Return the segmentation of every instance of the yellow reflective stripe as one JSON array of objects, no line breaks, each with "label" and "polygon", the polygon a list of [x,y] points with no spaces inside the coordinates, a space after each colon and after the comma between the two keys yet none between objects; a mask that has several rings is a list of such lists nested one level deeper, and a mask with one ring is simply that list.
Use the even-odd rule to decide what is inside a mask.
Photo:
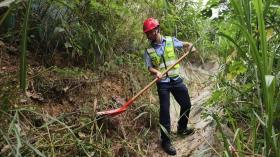
[{"label": "yellow reflective stripe", "polygon": [[[179,67],[175,68],[173,68],[169,71],[168,72],[169,77],[170,76],[174,76],[175,74],[175,76],[179,75]],[[159,70],[163,72],[165,69],[166,68],[163,68]],[[175,65],[175,67],[176,67],[176,66]]]},{"label": "yellow reflective stripe", "polygon": [[[171,60],[173,61],[167,61],[166,63],[167,68],[168,67],[176,63],[176,61],[175,61]],[[159,67],[160,68],[165,68],[165,67],[164,63],[161,63]]]},{"label": "yellow reflective stripe", "polygon": [[149,54],[155,52],[156,52],[154,48],[150,48],[148,49],[147,50],[147,51]]},{"label": "yellow reflective stripe", "polygon": [[178,75],[179,73],[179,69],[172,69],[174,70],[170,70],[168,73],[168,75]]},{"label": "yellow reflective stripe", "polygon": [[172,42],[172,37],[170,36],[166,36],[166,41]]}]

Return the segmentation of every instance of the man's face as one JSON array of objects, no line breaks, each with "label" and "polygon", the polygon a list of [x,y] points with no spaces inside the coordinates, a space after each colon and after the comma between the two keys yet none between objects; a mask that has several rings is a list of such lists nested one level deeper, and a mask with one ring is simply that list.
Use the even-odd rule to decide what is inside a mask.
[{"label": "man's face", "polygon": [[153,30],[146,32],[146,34],[147,38],[151,41],[155,41],[156,39],[157,33],[157,29],[153,29]]}]

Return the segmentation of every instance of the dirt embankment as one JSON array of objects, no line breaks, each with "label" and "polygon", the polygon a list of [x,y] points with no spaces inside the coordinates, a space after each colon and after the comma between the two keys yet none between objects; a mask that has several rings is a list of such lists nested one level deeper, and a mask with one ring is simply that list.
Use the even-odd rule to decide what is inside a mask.
[{"label": "dirt embankment", "polygon": [[[28,62],[27,73],[27,92],[23,95],[19,87],[19,49],[9,45],[0,42],[0,114],[1,122],[0,127],[1,135],[6,135],[11,140],[9,144],[0,136],[0,156],[8,156],[12,151],[13,146],[17,145],[16,135],[7,132],[15,110],[25,109],[20,112],[19,120],[20,138],[31,142],[32,146],[40,151],[47,156],[52,156],[51,152],[61,156],[86,156],[86,153],[97,153],[101,156],[123,156],[128,153],[131,156],[144,156],[147,145],[143,136],[136,139],[135,141],[135,137],[145,131],[148,137],[148,132],[153,129],[154,124],[151,119],[154,117],[148,111],[151,107],[145,108],[149,105],[137,104],[130,108],[130,112],[125,112],[120,116],[106,121],[101,124],[97,124],[95,115],[96,111],[120,107],[116,99],[121,98],[125,101],[139,91],[140,85],[142,81],[147,78],[137,76],[141,75],[134,66],[129,69],[119,69],[112,73],[105,70],[95,71],[81,68],[52,66],[45,67],[30,54],[27,57]],[[51,141],[57,144],[55,150],[50,151],[49,143],[44,139],[48,134],[52,134]],[[21,150],[25,151],[26,156],[31,156],[35,154],[27,145],[22,145]],[[59,119],[60,123],[55,123],[51,119]],[[155,101],[153,96],[150,94],[150,102]],[[75,140],[79,140],[83,145],[75,143]],[[44,126],[47,126],[49,131],[47,133]],[[62,135],[71,135],[66,138]],[[134,149],[140,147],[140,150]],[[82,148],[85,144],[86,148]]]},{"label": "dirt embankment", "polygon": [[[74,114],[71,124],[77,123],[74,127],[81,128],[81,114],[86,114],[91,115],[98,110],[109,108],[115,108],[121,106],[112,100],[112,96],[119,96],[123,98],[130,98],[139,91],[137,81],[132,79],[131,74],[113,75],[106,77],[90,71],[84,71],[54,67],[50,68],[45,68],[35,61],[29,62],[28,73],[28,87],[26,96],[19,96],[17,89],[19,71],[18,52],[15,48],[6,46],[0,43],[1,48],[0,69],[0,85],[2,92],[8,93],[10,108],[27,107],[31,104],[40,111],[45,114],[55,117],[68,113]],[[218,67],[217,62],[208,62],[200,67],[189,65],[182,69],[183,77],[185,82],[188,86],[192,102],[192,106],[189,124],[195,128],[195,133],[183,139],[175,136],[177,119],[179,114],[179,107],[172,97],[171,109],[172,131],[173,144],[177,149],[177,156],[191,156],[195,157],[200,156],[206,157],[218,156],[221,148],[216,136],[216,127],[213,118],[209,116],[203,116],[206,111],[212,109],[206,109],[202,104],[211,96],[211,76],[217,73]],[[158,121],[153,117],[157,112],[158,107],[157,102],[157,97],[150,92],[138,100],[140,103],[145,98],[148,104],[136,104],[131,107],[129,112],[124,113],[118,117],[114,118],[104,125],[101,135],[109,139],[115,140],[111,148],[114,155],[124,155],[124,151],[132,156],[151,156],[158,157],[167,156],[160,147],[159,142],[159,137],[157,125]],[[35,123],[39,126],[43,125],[44,119],[37,119],[30,116],[28,120]],[[88,137],[93,136],[82,130],[80,133],[84,137]],[[142,134],[144,132],[146,137],[140,137],[136,138],[136,135]],[[23,128],[23,132],[28,131]],[[137,142],[132,141],[137,138]],[[134,147],[139,149],[137,152]],[[33,128],[38,126],[29,126]]]}]

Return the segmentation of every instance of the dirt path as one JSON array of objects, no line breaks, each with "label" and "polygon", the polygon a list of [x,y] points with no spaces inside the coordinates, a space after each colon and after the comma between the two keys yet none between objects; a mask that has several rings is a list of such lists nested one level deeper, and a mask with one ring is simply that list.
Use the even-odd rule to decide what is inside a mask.
[{"label": "dirt path", "polygon": [[[202,105],[211,95],[211,90],[210,88],[211,84],[210,77],[217,72],[218,68],[217,63],[208,63],[204,66],[208,68],[203,69],[200,67],[194,67],[190,65],[187,66],[186,70],[182,69],[183,76],[185,81],[189,85],[188,89],[189,89],[191,97],[192,107],[190,115],[189,125],[195,128],[195,133],[184,138],[177,137],[176,134],[177,122],[179,115],[179,106],[176,102],[172,96],[171,103],[171,114],[172,130],[171,128],[173,143],[174,146],[177,150],[177,156],[192,157],[212,157],[219,156],[217,151],[215,148],[218,143],[216,139],[215,133],[216,129],[213,118],[209,116],[204,118],[202,115],[205,110]],[[159,142],[156,147],[157,151],[153,152],[153,157],[163,157],[168,156],[160,147]]]}]

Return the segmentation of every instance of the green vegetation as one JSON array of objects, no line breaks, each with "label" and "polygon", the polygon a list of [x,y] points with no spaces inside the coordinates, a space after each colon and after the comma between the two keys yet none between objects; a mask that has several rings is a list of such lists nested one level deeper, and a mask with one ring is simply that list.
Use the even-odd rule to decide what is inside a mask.
[{"label": "green vegetation", "polygon": [[[267,1],[255,0],[249,1],[235,0],[230,2],[229,7],[231,7],[233,16],[229,18],[230,29],[226,30],[221,29],[219,34],[236,46],[236,50],[227,55],[223,55],[224,58],[225,70],[220,76],[218,84],[219,84],[214,100],[218,101],[222,102],[228,116],[224,119],[232,126],[235,133],[236,139],[234,143],[237,147],[237,154],[241,156],[245,156],[244,152],[249,152],[252,154],[261,154],[265,156],[279,156],[279,130],[276,125],[279,121],[279,117],[276,112],[279,112],[279,82],[279,77],[277,81],[277,75],[279,75],[279,65],[276,64],[279,62],[279,51],[277,47],[279,39],[278,33],[280,29],[271,23],[279,23],[279,19],[272,17],[273,16],[279,15],[279,4],[275,1]],[[243,127],[239,125],[241,121],[246,122]],[[226,151],[227,156],[231,156],[229,150]],[[247,130],[245,133],[239,130]],[[233,34],[232,29],[235,30]],[[228,142],[224,140],[225,144]]]},{"label": "green vegetation", "polygon": [[29,0],[27,5],[29,6],[26,8],[26,12],[24,20],[24,23],[22,31],[21,51],[20,68],[20,85],[21,89],[25,92],[26,88],[26,84],[27,66],[26,58],[27,52],[27,33],[29,18],[30,11],[31,9],[31,5],[32,1],[30,0]]},{"label": "green vegetation", "polygon": [[[244,156],[248,155],[263,156],[280,156],[280,115],[280,45],[280,2],[276,0],[241,0],[223,1],[217,0],[207,1],[205,5],[203,0],[191,1],[145,0],[141,1],[125,0],[114,1],[106,0],[37,0],[15,1],[1,1],[0,9],[0,156],[136,156],[150,156],[148,150],[150,145],[155,142],[153,137],[158,137],[158,108],[156,100],[152,100],[154,89],[148,94],[141,97],[124,116],[111,119],[99,119],[95,114],[97,110],[119,107],[119,104],[112,100],[111,96],[116,95],[127,98],[131,97],[149,82],[149,76],[144,65],[143,52],[148,43],[142,31],[142,21],[148,17],[157,17],[160,22],[162,34],[175,36],[180,40],[195,42],[196,46],[200,53],[190,57],[190,63],[203,64],[208,60],[215,58],[220,65],[219,73],[214,78],[216,83],[211,97],[204,106],[209,107],[223,107],[224,117],[218,116],[214,113],[206,113],[214,116],[224,147],[220,153],[224,156]],[[229,140],[223,132],[222,125],[227,125],[234,133],[234,139]],[[214,17],[214,10],[219,10],[218,15]]]}]

